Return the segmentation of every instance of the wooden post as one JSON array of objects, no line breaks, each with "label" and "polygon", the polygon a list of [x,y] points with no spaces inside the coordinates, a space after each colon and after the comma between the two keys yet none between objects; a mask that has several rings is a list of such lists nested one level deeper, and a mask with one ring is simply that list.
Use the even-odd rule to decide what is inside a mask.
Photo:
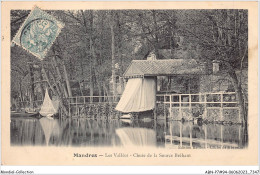
[{"label": "wooden post", "polygon": [[170,99],[170,118],[173,118],[172,113],[172,95],[169,95]]},{"label": "wooden post", "polygon": [[170,134],[171,138],[170,136],[171,146],[173,142],[172,127],[172,123],[170,121]]},{"label": "wooden post", "polygon": [[237,100],[236,98],[236,102],[238,111],[239,122],[243,124],[244,124],[244,120],[241,119],[241,111],[239,107],[239,105]]},{"label": "wooden post", "polygon": [[77,120],[77,139],[79,135],[79,127],[80,129],[79,124],[79,119],[75,119]]},{"label": "wooden post", "polygon": [[157,88],[157,77],[154,77],[155,81],[155,101],[154,114],[154,118],[156,121],[157,117],[157,113],[156,115],[157,111],[157,106],[156,102]]},{"label": "wooden post", "polygon": [[154,120],[154,128],[156,134],[157,126],[157,122],[158,121]]},{"label": "wooden post", "polygon": [[192,113],[191,100],[191,94],[189,94],[189,110],[190,116],[192,119]]},{"label": "wooden post", "polygon": [[207,149],[207,125],[202,125],[204,126],[205,138],[205,149]]},{"label": "wooden post", "polygon": [[201,104],[202,100],[201,93],[199,93],[199,101]]},{"label": "wooden post", "polygon": [[220,125],[220,129],[221,135],[220,134],[221,146],[221,150],[223,147],[223,125]]},{"label": "wooden post", "polygon": [[223,113],[224,110],[223,105],[223,93],[221,92],[220,96],[221,94],[221,102],[220,115],[220,121],[223,121],[224,117],[223,115],[224,111]]},{"label": "wooden post", "polygon": [[[166,100],[165,93],[164,95],[163,98],[164,96],[163,103],[163,110],[165,121],[167,120],[166,109],[166,102],[165,104]],[[161,104],[161,101],[160,102]]]},{"label": "wooden post", "polygon": [[182,147],[182,123],[180,121],[180,147]]},{"label": "wooden post", "polygon": [[179,119],[182,119],[182,115],[181,102],[181,94],[179,94]]},{"label": "wooden post", "polygon": [[77,99],[77,95],[76,97],[76,114],[78,117],[78,108]]},{"label": "wooden post", "polygon": [[[201,109],[201,108],[202,104],[201,106],[202,101],[202,97],[200,91],[199,94],[199,101],[200,111],[204,109]],[[202,118],[203,120],[205,118],[204,113],[203,111]]]},{"label": "wooden post", "polygon": [[193,148],[192,143],[192,125],[191,124],[189,125],[190,129],[190,134],[189,132],[190,136],[190,144],[191,150]]},{"label": "wooden post", "polygon": [[204,95],[205,99],[205,119],[207,119],[207,95],[206,94]]},{"label": "wooden post", "polygon": [[238,128],[239,132],[238,130],[239,135],[238,133],[238,139],[239,143],[238,146],[241,147],[242,145],[241,131],[241,125],[239,125]]}]

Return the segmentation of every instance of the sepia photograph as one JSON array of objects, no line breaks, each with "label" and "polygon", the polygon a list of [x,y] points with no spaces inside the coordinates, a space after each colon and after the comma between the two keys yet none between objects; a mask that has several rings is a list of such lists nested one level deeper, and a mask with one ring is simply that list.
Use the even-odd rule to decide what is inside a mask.
[{"label": "sepia photograph", "polygon": [[[249,8],[243,8],[186,8],[171,8],[165,5],[161,9],[154,6],[147,8],[109,8],[83,8],[79,7],[50,8],[44,3],[31,3],[24,7],[9,6],[8,28],[10,57],[3,61],[8,62],[10,72],[5,72],[9,77],[8,97],[9,109],[5,114],[8,134],[9,138],[1,142],[9,145],[8,149],[22,149],[28,147],[35,151],[49,149],[59,150],[72,149],[72,154],[68,155],[71,159],[99,157],[97,159],[120,158],[149,158],[149,154],[139,152],[136,150],[160,150],[161,153],[150,152],[153,159],[169,159],[168,164],[175,164],[176,159],[197,159],[199,154],[208,155],[203,152],[226,151],[237,151],[239,157],[239,151],[253,151],[248,147],[252,141],[256,147],[258,134],[249,129],[251,122],[255,123],[258,119],[257,108],[250,108],[249,95],[255,92],[249,89],[251,83],[258,83],[257,75],[249,76],[250,61],[259,59],[258,57],[250,58],[257,50],[250,54],[249,41]],[[103,148],[116,151],[100,152],[94,150]],[[251,67],[251,71],[258,71],[257,67]],[[136,151],[130,153],[121,150]],[[170,158],[175,158],[174,162],[170,162]],[[43,150],[38,154],[45,154]]]},{"label": "sepia photograph", "polygon": [[[42,12],[38,7],[31,12],[27,10],[11,10],[11,36],[15,37],[11,49],[11,145],[102,146],[156,146],[168,148],[216,148],[220,149],[228,147],[241,148],[246,148],[248,140],[247,124],[248,94],[248,10],[72,10],[59,10]],[[60,27],[56,21],[62,23],[64,27]]]}]

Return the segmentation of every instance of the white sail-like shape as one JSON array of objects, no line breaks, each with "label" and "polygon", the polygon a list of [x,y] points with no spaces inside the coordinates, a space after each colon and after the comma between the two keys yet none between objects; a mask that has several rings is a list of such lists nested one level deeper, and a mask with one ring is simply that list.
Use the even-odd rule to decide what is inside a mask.
[{"label": "white sail-like shape", "polygon": [[116,110],[123,112],[139,112],[146,111],[154,109],[155,105],[156,87],[155,79],[146,77],[144,78],[133,78],[128,80],[127,84],[120,100],[116,107]]},{"label": "white sail-like shape", "polygon": [[46,144],[49,145],[49,141],[51,136],[56,136],[57,138],[60,134],[60,128],[57,120],[48,118],[46,117],[44,117],[40,119],[40,123],[42,127],[44,133]]},{"label": "white sail-like shape", "polygon": [[46,88],[45,96],[40,112],[40,113],[42,116],[53,115],[57,113],[58,113],[59,106],[59,102],[58,100],[52,101],[49,96],[48,91]]},{"label": "white sail-like shape", "polygon": [[154,130],[145,128],[120,128],[116,130],[116,133],[120,140],[123,147],[152,147],[156,146],[156,135]]}]

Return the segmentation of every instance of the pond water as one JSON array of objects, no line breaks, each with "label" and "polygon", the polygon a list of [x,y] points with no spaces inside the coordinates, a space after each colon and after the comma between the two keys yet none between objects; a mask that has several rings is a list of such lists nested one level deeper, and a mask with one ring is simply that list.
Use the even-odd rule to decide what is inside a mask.
[{"label": "pond water", "polygon": [[38,146],[75,146],[79,147],[90,146],[100,147],[123,146],[147,146],[164,147],[170,149],[198,149],[228,149],[245,148],[247,145],[247,128],[241,125],[204,124],[199,125],[191,122],[170,121],[160,120],[155,121],[150,119],[138,120],[123,119],[107,120],[99,120],[78,118],[72,119],[49,119],[45,117],[40,119],[29,117],[11,117],[11,146],[29,146],[33,145]]}]

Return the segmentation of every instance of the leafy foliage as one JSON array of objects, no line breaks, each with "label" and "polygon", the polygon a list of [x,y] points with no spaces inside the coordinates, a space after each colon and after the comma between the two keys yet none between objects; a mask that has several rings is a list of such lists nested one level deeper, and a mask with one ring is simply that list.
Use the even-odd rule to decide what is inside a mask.
[{"label": "leafy foliage", "polygon": [[[63,62],[67,68],[69,80],[75,80],[81,83],[83,89],[84,95],[89,95],[89,89],[93,88],[94,94],[104,93],[104,86],[108,86],[112,74],[111,49],[111,34],[110,27],[111,21],[113,22],[115,37],[115,63],[120,66],[116,69],[117,75],[122,76],[132,59],[143,59],[151,52],[155,52],[158,59],[167,58],[178,58],[182,57],[187,58],[200,59],[203,61],[216,60],[220,60],[226,70],[233,70],[247,66],[247,47],[248,31],[247,20],[248,16],[247,11],[243,10],[114,10],[111,20],[110,15],[111,11],[105,10],[77,10],[71,11],[68,10],[64,11],[46,11],[65,24],[65,26],[53,45],[44,61],[43,66],[54,76],[52,80],[53,84],[59,78],[53,64],[53,57],[56,55],[60,72],[64,76],[64,69],[62,69]],[[19,87],[22,83],[22,92],[29,88],[30,83],[28,75],[29,71],[28,61],[36,64],[40,64],[36,58],[17,46],[13,46],[11,50],[12,83],[11,87],[14,92],[20,92]],[[28,15],[30,11],[19,10],[15,10],[11,12],[11,36],[13,37],[21,25]],[[169,50],[169,54],[163,55],[159,50]],[[34,71],[36,79],[39,75]]]}]

